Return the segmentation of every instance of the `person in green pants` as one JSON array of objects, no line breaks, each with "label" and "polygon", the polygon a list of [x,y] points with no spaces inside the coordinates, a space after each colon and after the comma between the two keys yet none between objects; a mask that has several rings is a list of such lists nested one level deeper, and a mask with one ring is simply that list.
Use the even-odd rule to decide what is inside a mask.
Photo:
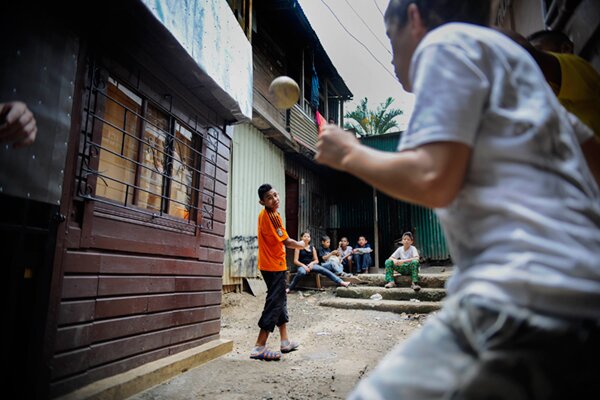
[{"label": "person in green pants", "polygon": [[402,275],[411,275],[411,287],[414,291],[418,291],[421,289],[418,283],[419,279],[418,275],[419,269],[419,254],[416,248],[413,246],[414,238],[411,232],[405,232],[402,236],[402,245],[390,257],[385,263],[385,280],[387,283],[384,288],[392,288],[396,286],[393,275],[395,270]]}]

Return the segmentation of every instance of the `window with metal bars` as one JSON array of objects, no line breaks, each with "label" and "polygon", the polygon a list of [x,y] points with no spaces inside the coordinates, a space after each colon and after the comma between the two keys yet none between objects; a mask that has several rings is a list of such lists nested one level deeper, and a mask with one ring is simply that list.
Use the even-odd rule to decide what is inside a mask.
[{"label": "window with metal bars", "polygon": [[[214,128],[206,129],[196,126],[185,123],[172,112],[151,101],[149,97],[119,81],[108,71],[100,67],[91,66],[82,133],[83,138],[80,155],[80,165],[78,193],[82,198],[128,210],[124,213],[112,212],[122,217],[163,226],[168,229],[195,232],[195,227],[212,230],[214,210],[214,192],[206,189],[214,186],[218,138]],[[211,164],[212,175],[208,175],[200,170],[203,164]],[[209,149],[210,157],[203,156],[203,148]]]}]

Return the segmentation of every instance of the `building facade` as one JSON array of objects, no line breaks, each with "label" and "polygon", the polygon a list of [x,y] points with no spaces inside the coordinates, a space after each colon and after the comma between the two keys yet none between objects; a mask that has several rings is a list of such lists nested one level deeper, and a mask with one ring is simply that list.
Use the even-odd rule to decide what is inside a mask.
[{"label": "building facade", "polygon": [[[225,291],[241,290],[244,279],[252,279],[259,276],[257,261],[257,218],[261,207],[258,202],[257,189],[262,183],[270,183],[279,191],[281,202],[279,209],[289,234],[296,239],[301,231],[309,229],[315,239],[326,232],[329,220],[329,208],[332,200],[330,180],[336,173],[313,162],[317,137],[315,114],[317,110],[327,119],[341,124],[343,120],[343,101],[350,99],[352,95],[330,60],[312,29],[297,0],[254,2],[228,0],[231,8],[252,44],[253,62],[253,114],[251,123],[235,125],[230,170],[230,189],[223,282]],[[275,108],[268,89],[272,79],[282,75],[291,76],[299,85],[301,93],[298,102],[289,111]],[[288,266],[293,267],[292,251],[288,251]]]},{"label": "building facade", "polygon": [[[9,275],[5,289],[12,347],[7,358],[9,382],[6,390],[25,398],[44,398],[62,396],[149,362],[219,340],[221,296],[230,158],[232,143],[231,124],[251,120],[252,88],[251,47],[225,0],[184,0],[173,2],[140,0],[96,6],[91,13],[73,4],[46,6],[31,10],[15,6],[14,13],[3,13],[2,30],[14,40],[3,48],[1,98],[25,100],[38,120],[38,139],[29,149],[2,148],[1,199],[9,214],[0,221]],[[31,24],[21,24],[26,15]]]}]

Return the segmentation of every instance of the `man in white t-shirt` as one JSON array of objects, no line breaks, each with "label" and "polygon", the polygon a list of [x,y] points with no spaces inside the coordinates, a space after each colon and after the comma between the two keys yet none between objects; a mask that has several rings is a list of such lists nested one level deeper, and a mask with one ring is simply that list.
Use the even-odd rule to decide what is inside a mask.
[{"label": "man in white t-shirt", "polygon": [[542,398],[583,398],[586,393],[600,393],[600,366],[595,358],[600,352],[600,191],[577,142],[593,133],[582,124],[574,124],[551,90],[535,62],[525,50],[501,33],[474,24],[487,25],[490,14],[489,0],[391,0],[384,19],[392,47],[395,72],[404,87],[415,94],[415,108],[396,153],[385,153],[361,145],[352,135],[328,124],[318,139],[316,161],[355,175],[392,197],[437,209],[457,269],[447,286],[449,296],[441,311],[400,347],[395,348],[355,390],[350,398],[436,399],[441,398],[482,398],[509,399]]}]

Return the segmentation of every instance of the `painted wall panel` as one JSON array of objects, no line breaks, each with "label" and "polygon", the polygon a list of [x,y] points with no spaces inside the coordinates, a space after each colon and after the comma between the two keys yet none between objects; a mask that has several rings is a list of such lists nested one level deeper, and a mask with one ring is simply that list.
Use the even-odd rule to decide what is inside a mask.
[{"label": "painted wall panel", "polygon": [[[378,191],[379,246],[380,260],[385,260],[395,248],[394,242],[401,239],[402,233],[406,231],[412,231],[415,236],[415,245],[423,258],[430,260],[446,260],[450,258],[443,230],[437,217],[433,210],[394,199]],[[395,133],[361,138],[362,143],[370,147],[383,151],[395,151],[400,137],[400,132]],[[365,212],[361,214],[357,209],[353,212],[345,212],[344,215],[348,215],[354,218],[363,218],[372,219],[372,213]],[[362,201],[365,205],[372,204],[372,196],[361,190],[360,195],[356,201]],[[344,221],[349,225],[355,224],[359,221]]]},{"label": "painted wall panel", "polygon": [[241,124],[234,127],[230,174],[230,192],[228,198],[228,209],[223,285],[236,284],[241,281],[235,278],[258,276],[257,253],[257,218],[262,207],[258,201],[257,188],[264,183],[270,183],[280,193],[280,212],[285,223],[285,188],[284,155],[282,151],[268,140],[260,131],[250,124]]},{"label": "painted wall panel", "polygon": [[[234,115],[241,114],[239,119],[252,117],[252,48],[226,1],[222,0],[142,0],[155,17],[167,28],[203,71],[207,73],[227,94],[231,99],[219,98],[222,103],[229,106]],[[230,104],[232,98],[237,104]]]}]

